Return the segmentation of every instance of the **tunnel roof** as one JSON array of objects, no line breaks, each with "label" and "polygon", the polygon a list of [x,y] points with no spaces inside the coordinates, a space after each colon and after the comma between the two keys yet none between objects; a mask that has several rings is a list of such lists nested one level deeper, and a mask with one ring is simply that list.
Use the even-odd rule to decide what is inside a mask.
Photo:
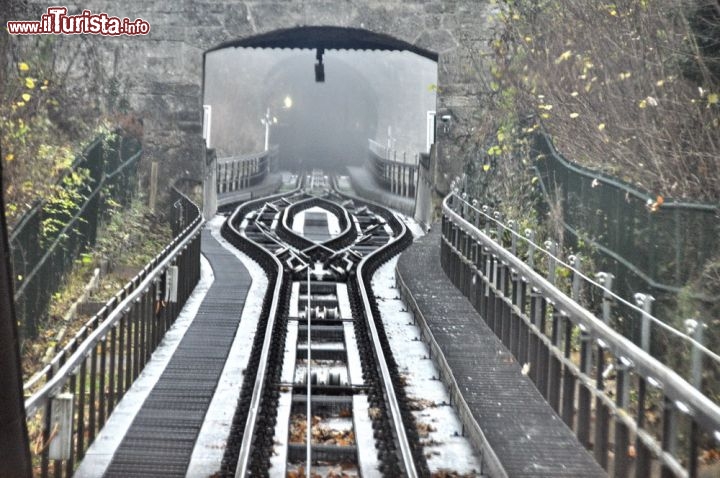
[{"label": "tunnel roof", "polygon": [[377,33],[362,29],[325,26],[301,26],[293,28],[281,29],[245,38],[224,42],[217,46],[209,49],[206,53],[232,47],[259,48],[291,48],[337,50],[343,49],[354,50],[408,51],[434,61],[438,60],[437,53],[411,44],[388,35]]}]

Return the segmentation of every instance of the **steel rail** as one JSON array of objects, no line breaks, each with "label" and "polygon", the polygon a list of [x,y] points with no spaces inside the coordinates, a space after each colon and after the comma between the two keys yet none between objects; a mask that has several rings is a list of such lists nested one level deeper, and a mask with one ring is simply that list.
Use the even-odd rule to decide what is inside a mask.
[{"label": "steel rail", "polygon": [[201,215],[180,234],[185,236],[159,264],[139,283],[137,287],[110,312],[105,320],[79,345],[77,349],[57,371],[51,379],[39,390],[25,401],[25,408],[27,416],[31,416],[51,398],[57,394],[67,382],[73,371],[82,364],[91,350],[115,325],[123,316],[125,312],[140,295],[144,293],[156,278],[160,276],[181,251],[199,234],[205,222]]},{"label": "steel rail", "polygon": [[[274,291],[267,322],[257,371],[247,419],[243,434],[235,476],[237,478],[244,478],[248,472],[251,455],[253,439],[265,385],[265,376],[267,372],[269,356],[273,333],[284,276],[284,269],[281,262],[275,255],[268,253],[268,255],[276,265],[278,272],[275,282]],[[242,209],[242,207],[236,209],[227,221],[228,226],[234,234],[253,244],[257,247],[265,250],[261,245],[244,235],[235,227],[234,222]],[[273,197],[282,197],[289,194],[282,194]]]},{"label": "steel rail", "polygon": [[379,335],[370,303],[367,290],[363,278],[363,267],[378,254],[400,240],[407,233],[407,229],[403,221],[397,220],[401,227],[401,233],[397,235],[385,245],[377,249],[363,258],[358,265],[356,276],[368,327],[371,335],[374,350],[381,374],[381,378],[385,390],[387,403],[392,420],[406,476],[410,478],[414,478],[418,476],[411,447],[404,426],[399,403],[396,397],[392,380],[381,344]]},{"label": "steel rail", "polygon": [[452,222],[494,254],[498,259],[511,267],[542,295],[553,303],[556,308],[564,313],[594,339],[599,340],[617,357],[629,361],[638,373],[659,383],[668,397],[687,406],[696,422],[720,440],[720,406],[704,395],[675,372],[620,334],[562,292],[527,264],[507,250],[452,209],[448,203],[453,194],[449,194],[443,201],[443,212]]},{"label": "steel rail", "polygon": [[[392,378],[386,362],[375,323],[366,288],[362,276],[363,266],[370,260],[376,258],[378,254],[398,241],[406,234],[407,229],[403,222],[398,220],[401,228],[401,233],[397,235],[385,245],[369,254],[362,259],[357,270],[358,283],[376,358],[390,414],[406,476],[410,478],[418,477],[410,444],[404,426],[399,403],[395,394]],[[256,422],[260,410],[262,394],[265,386],[265,378],[270,347],[284,271],[281,262],[272,254],[273,259],[278,267],[279,271],[274,290],[274,298],[272,303],[257,372],[252,396],[235,474],[235,478],[244,478],[248,473]],[[262,246],[241,233],[234,225],[237,219],[238,209],[231,216],[228,220],[228,224],[234,234],[241,236],[246,240],[261,248]]]}]

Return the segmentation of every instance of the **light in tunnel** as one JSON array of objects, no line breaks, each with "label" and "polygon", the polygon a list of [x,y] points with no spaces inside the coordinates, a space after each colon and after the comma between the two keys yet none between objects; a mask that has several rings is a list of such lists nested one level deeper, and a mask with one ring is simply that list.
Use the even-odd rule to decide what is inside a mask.
[{"label": "light in tunnel", "polygon": [[292,98],[288,95],[289,96],[285,96],[283,104],[285,109],[289,109],[292,107],[293,103],[293,102]]}]

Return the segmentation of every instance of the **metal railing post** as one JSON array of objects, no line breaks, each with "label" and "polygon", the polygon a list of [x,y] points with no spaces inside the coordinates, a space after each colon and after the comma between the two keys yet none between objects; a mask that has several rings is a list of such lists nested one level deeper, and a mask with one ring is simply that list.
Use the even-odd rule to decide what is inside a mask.
[{"label": "metal railing post", "polygon": [[641,316],[641,331],[640,344],[642,349],[650,354],[651,334],[651,313],[652,303],[656,300],[652,295],[640,293],[636,293],[634,297],[636,304],[643,309]]},{"label": "metal railing post", "polygon": [[527,263],[529,267],[534,268],[535,239],[535,232],[531,229],[527,228],[524,232],[529,242],[528,245],[528,252]]},{"label": "metal railing post", "polygon": [[517,254],[517,235],[516,237],[517,229],[517,224],[515,220],[511,220],[509,221],[508,222],[508,226],[511,232],[511,250],[512,254],[516,256]]},{"label": "metal railing post", "polygon": [[[697,345],[693,345],[691,357],[691,384],[702,392],[703,355],[701,350]],[[702,320],[688,319],[684,323],[687,333],[692,336],[695,341],[700,345],[704,345],[704,329],[708,327]]]},{"label": "metal railing post", "polygon": [[[615,456],[614,475],[619,477],[626,476],[629,471],[630,464],[629,449],[629,443],[630,434],[626,425],[617,419],[615,422],[615,443],[614,450]],[[626,411],[629,404],[629,395],[630,389],[629,378],[630,362],[621,357],[616,360],[615,366],[616,370],[616,405],[621,409]]]},{"label": "metal railing post", "polygon": [[557,243],[553,241],[549,240],[544,242],[544,247],[549,251],[548,260],[548,280],[552,285],[556,285],[556,266],[557,262],[556,258],[557,252]]},{"label": "metal railing post", "polygon": [[614,276],[612,273],[600,272],[595,275],[597,282],[604,287],[602,302],[602,320],[608,325],[610,321],[611,311],[611,305],[612,299],[611,294]]}]

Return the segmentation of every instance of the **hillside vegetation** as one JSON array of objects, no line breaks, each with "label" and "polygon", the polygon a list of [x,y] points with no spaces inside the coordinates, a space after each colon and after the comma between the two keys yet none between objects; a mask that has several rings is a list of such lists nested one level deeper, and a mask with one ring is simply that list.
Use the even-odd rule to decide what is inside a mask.
[{"label": "hillside vegetation", "polygon": [[569,0],[505,0],[496,2],[494,36],[490,61],[492,80],[487,86],[495,101],[491,107],[495,123],[479,131],[478,143],[484,146],[486,157],[481,173],[495,173],[515,181],[529,181],[519,153],[526,145],[522,136],[541,127],[551,135],[559,151],[572,161],[614,175],[654,194],[668,197],[713,202],[720,200],[720,3],[715,0],[620,0],[613,3]]},{"label": "hillside vegetation", "polygon": [[[61,196],[60,178],[67,174],[77,155],[83,151],[84,146],[99,136],[121,128],[131,135],[140,136],[126,98],[128,85],[118,76],[105,78],[103,90],[91,91],[96,101],[87,101],[86,90],[69,76],[74,70],[95,71],[99,62],[98,55],[90,41],[69,55],[64,51],[65,46],[63,37],[48,35],[15,37],[5,34],[0,36],[0,148],[3,164],[3,188],[6,204],[6,217],[11,230],[38,199]],[[0,18],[15,19],[25,17],[23,1],[8,12],[0,12]],[[82,178],[73,178],[76,182]]]}]

